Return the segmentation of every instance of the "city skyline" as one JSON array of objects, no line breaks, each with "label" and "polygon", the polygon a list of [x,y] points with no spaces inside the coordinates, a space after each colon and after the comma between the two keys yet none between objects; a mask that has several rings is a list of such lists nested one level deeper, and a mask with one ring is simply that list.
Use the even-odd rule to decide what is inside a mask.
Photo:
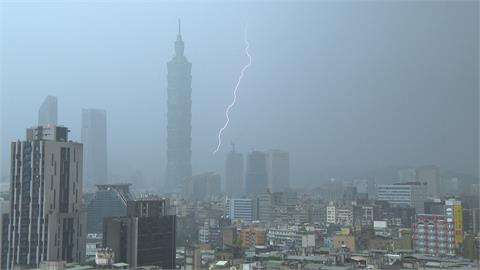
[{"label": "city skyline", "polygon": [[[223,122],[223,113],[239,70],[244,62],[243,29],[245,22],[249,21],[249,38],[254,61],[242,86],[238,104],[232,112],[232,123],[223,141],[234,141],[239,151],[245,153],[252,148],[263,150],[279,148],[291,152],[291,177],[293,186],[305,187],[316,182],[314,175],[324,172],[323,179],[331,177],[330,168],[343,168],[362,172],[390,166],[414,167],[434,164],[447,171],[457,171],[477,176],[478,94],[474,91],[475,65],[466,58],[473,54],[471,34],[477,32],[469,24],[475,17],[467,3],[456,5],[450,12],[448,4],[437,3],[433,12],[421,5],[406,6],[400,10],[383,3],[361,5],[353,13],[352,8],[323,3],[298,4],[303,16],[288,7],[296,6],[292,3],[273,7],[271,16],[261,16],[262,6],[248,16],[245,8],[224,8],[229,27],[213,24],[216,12],[223,9],[214,5],[204,9],[213,16],[205,22],[192,15],[196,12],[190,7],[159,19],[154,15],[161,11],[140,5],[135,7],[144,17],[131,25],[136,30],[120,35],[124,29],[106,22],[104,30],[93,32],[101,44],[117,49],[106,53],[106,49],[90,43],[88,32],[82,27],[77,28],[79,36],[64,33],[64,27],[50,33],[55,37],[66,36],[85,46],[80,58],[61,49],[51,56],[64,69],[66,77],[54,77],[43,71],[51,70],[50,74],[59,74],[60,69],[50,65],[39,70],[43,55],[25,47],[12,48],[7,42],[4,50],[9,53],[4,63],[5,80],[2,89],[2,168],[8,168],[6,145],[23,135],[23,129],[34,124],[33,116],[46,95],[59,96],[59,124],[70,126],[72,139],[80,140],[80,109],[89,107],[106,109],[109,113],[109,168],[114,178],[128,181],[139,170],[149,184],[165,181],[154,168],[165,165],[166,138],[165,91],[167,69],[164,64],[171,58],[171,40],[176,34],[178,17],[183,18],[183,31],[189,49],[189,57],[197,66],[193,66],[192,97],[192,171],[199,172],[215,170],[223,174],[225,147],[214,157],[209,153],[215,144],[218,126]],[[8,24],[5,33],[8,39],[34,44],[29,36],[17,36],[14,31],[30,31]],[[54,10],[43,6],[44,15],[26,8],[48,32],[52,23],[44,16]],[[392,16],[380,18],[387,26],[379,27],[368,17],[376,8]],[[20,80],[15,63],[25,63],[33,80]],[[399,24],[407,13],[417,18],[420,27]],[[92,16],[92,22],[101,22],[101,14],[91,7],[78,8]],[[92,60],[97,59],[102,72],[96,67],[90,67],[101,76],[92,75],[82,59]],[[123,5],[117,5],[112,15],[127,22]],[[349,20],[348,13],[371,30],[368,35]],[[134,49],[138,44],[124,41],[125,35],[138,35],[142,50]],[[20,7],[10,6],[5,18],[13,21]],[[297,18],[287,24],[280,20],[279,11]],[[59,4],[58,8],[72,13],[72,19],[78,15],[77,9]],[[149,128],[144,140],[133,140],[137,131]],[[63,47],[74,48],[78,46],[65,39],[55,38]],[[41,49],[56,45],[49,39],[40,38]],[[384,56],[392,54],[405,56],[395,64]],[[208,35],[208,46],[203,35],[205,29],[214,29],[219,35]],[[354,83],[333,84],[338,78],[336,73]],[[297,74],[300,61],[308,64],[305,73]],[[19,97],[16,93],[21,94],[25,107],[12,106]],[[391,42],[394,32],[403,33],[396,43]],[[362,68],[367,54],[372,58],[368,68]],[[306,39],[310,45],[299,51],[298,46]],[[73,21],[65,18],[66,26],[77,27]],[[278,78],[278,82],[263,80],[271,75]],[[424,68],[429,70],[429,76],[418,75]],[[313,14],[320,6],[324,16]],[[38,87],[29,86],[29,81],[37,81]],[[29,56],[29,65],[19,55]],[[418,65],[402,59],[417,59]],[[428,54],[422,54],[424,46],[430,48]],[[438,43],[427,37],[433,35],[439,39]],[[454,95],[453,87],[464,94]],[[315,69],[319,70],[319,76],[310,73]],[[445,13],[450,21],[442,23]],[[350,47],[350,43],[358,43],[360,47]],[[382,77],[393,81],[387,85]],[[312,12],[306,11],[306,6],[312,6]],[[113,35],[101,36],[107,30]],[[454,70],[465,70],[456,76]],[[128,157],[120,154],[124,151],[130,153]],[[382,46],[382,39],[390,46]],[[66,81],[67,76],[76,83]],[[18,25],[30,26],[27,22]],[[450,50],[450,45],[459,50]]]},{"label": "city skyline", "polygon": [[0,1],[1,48],[0,113],[0,269],[62,270],[129,269],[231,270],[277,269],[322,270],[472,269],[480,267],[479,89],[480,1],[440,2],[344,2],[304,1],[192,2],[162,1],[108,2],[58,0],[46,4]]}]

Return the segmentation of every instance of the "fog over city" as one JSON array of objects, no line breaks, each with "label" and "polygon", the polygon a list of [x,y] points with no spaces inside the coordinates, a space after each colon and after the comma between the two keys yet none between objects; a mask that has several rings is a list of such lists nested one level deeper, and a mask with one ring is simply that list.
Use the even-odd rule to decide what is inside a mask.
[{"label": "fog over city", "polygon": [[[137,188],[161,189],[165,179],[167,110],[167,63],[173,56],[180,18],[186,58],[192,63],[192,166],[194,174],[213,171],[223,174],[226,154],[234,141],[237,151],[280,149],[290,152],[290,186],[311,188],[332,177],[343,177],[338,172],[355,176],[386,167],[437,165],[444,171],[452,171],[478,177],[479,127],[478,2],[377,1],[361,2],[220,2],[90,1],[50,1],[38,4],[27,1],[6,1],[1,7],[1,136],[2,176],[8,173],[10,142],[25,139],[25,128],[36,126],[39,107],[47,95],[58,96],[58,123],[71,129],[70,140],[80,141],[82,108],[106,109],[107,114],[108,170],[110,182],[140,181]],[[218,130],[224,125],[226,108],[233,98],[233,90],[241,69],[249,61],[245,54],[244,29],[247,24],[252,64],[246,71],[239,89],[238,100],[230,115],[231,121],[223,136],[223,144],[216,155],[212,154],[216,147]],[[385,182],[393,182],[397,179],[380,179]]]}]

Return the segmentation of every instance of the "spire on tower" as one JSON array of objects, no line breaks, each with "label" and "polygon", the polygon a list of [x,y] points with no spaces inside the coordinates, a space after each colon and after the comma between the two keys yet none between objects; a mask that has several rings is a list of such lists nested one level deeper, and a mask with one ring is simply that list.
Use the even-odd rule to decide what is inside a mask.
[{"label": "spire on tower", "polygon": [[178,22],[178,35],[182,36],[181,35],[181,21],[179,17]]},{"label": "spire on tower", "polygon": [[183,56],[184,50],[184,45],[181,34],[181,21],[182,20],[178,19],[178,32],[177,39],[175,43],[175,51],[176,55],[181,56]]}]

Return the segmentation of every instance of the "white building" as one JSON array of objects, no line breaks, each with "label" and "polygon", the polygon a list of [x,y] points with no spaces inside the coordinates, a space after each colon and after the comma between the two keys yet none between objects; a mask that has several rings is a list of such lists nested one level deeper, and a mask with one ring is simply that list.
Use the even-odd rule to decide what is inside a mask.
[{"label": "white building", "polygon": [[249,223],[253,221],[253,203],[252,199],[246,198],[228,198],[228,196],[226,200],[225,213],[225,217],[232,220],[239,220],[243,222]]},{"label": "white building", "polygon": [[424,203],[426,199],[427,193],[427,185],[423,183],[417,182],[409,182],[407,183],[385,184],[377,186],[377,200],[381,200],[386,201],[395,206],[406,206],[415,207],[417,213],[424,213]]},{"label": "white building", "polygon": [[351,226],[353,223],[353,209],[350,207],[337,207],[335,210],[335,223],[338,224],[345,226]]},{"label": "white building", "polygon": [[315,247],[315,231],[313,226],[289,225],[285,225],[283,226],[279,226],[269,229],[267,235],[267,240],[270,246],[284,246],[291,243],[298,247],[304,248]]},{"label": "white building", "polygon": [[332,203],[332,200],[326,208],[326,223],[329,224],[335,224],[336,222],[336,207],[333,201]]}]

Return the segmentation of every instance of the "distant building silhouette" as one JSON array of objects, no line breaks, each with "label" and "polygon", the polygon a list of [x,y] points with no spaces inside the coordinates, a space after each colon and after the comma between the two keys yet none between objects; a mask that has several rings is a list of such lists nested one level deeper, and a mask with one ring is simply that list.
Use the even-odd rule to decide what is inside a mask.
[{"label": "distant building silhouette", "polygon": [[432,165],[428,166],[424,166],[417,168],[416,173],[417,181],[424,183],[427,183],[427,194],[431,196],[438,196],[439,194],[439,167]]},{"label": "distant building silhouette", "polygon": [[82,199],[82,145],[68,140],[68,129],[64,127],[49,127],[40,126],[27,129],[27,140],[11,143],[11,173],[12,171],[10,193],[12,211],[10,215],[7,260],[7,268],[38,267],[42,261],[52,261],[83,262],[85,254],[85,229],[84,218],[81,213]]},{"label": "distant building silhouette", "polygon": [[81,140],[84,146],[84,187],[87,189],[93,189],[95,184],[102,184],[108,182],[107,175],[107,142],[106,111],[99,109],[82,109],[82,119]]},{"label": "distant building silhouette", "polygon": [[58,118],[57,114],[58,108],[58,102],[57,97],[53,96],[47,96],[41,105],[39,109],[38,116],[38,125],[47,127],[50,126],[56,126],[57,124]]},{"label": "distant building silhouette", "polygon": [[184,196],[190,199],[199,200],[203,200],[207,198],[220,195],[221,191],[221,179],[220,175],[213,172],[208,172],[196,175],[187,178],[184,182],[183,188],[182,192]]},{"label": "distant building silhouette", "polygon": [[281,192],[289,188],[290,168],[290,156],[288,152],[280,150],[270,150],[268,154],[268,167],[269,185],[271,192]]},{"label": "distant building silhouette", "polygon": [[247,195],[253,195],[258,194],[267,190],[268,186],[267,156],[266,152],[256,151],[252,151],[247,155],[247,159],[245,179],[245,191]]},{"label": "distant building silhouette", "polygon": [[237,197],[243,195],[244,185],[244,163],[243,154],[235,151],[235,146],[236,145],[232,144],[232,150],[228,153],[226,158],[225,177],[225,185],[227,194],[233,197]]},{"label": "distant building silhouette", "polygon": [[167,63],[168,72],[167,81],[168,81],[167,94],[168,98],[167,105],[168,110],[167,117],[167,155],[166,178],[166,188],[168,192],[177,191],[186,177],[192,176],[191,157],[191,64],[184,55],[184,43],[182,39],[181,30],[179,20],[179,30],[175,44],[175,54],[172,60]]}]

